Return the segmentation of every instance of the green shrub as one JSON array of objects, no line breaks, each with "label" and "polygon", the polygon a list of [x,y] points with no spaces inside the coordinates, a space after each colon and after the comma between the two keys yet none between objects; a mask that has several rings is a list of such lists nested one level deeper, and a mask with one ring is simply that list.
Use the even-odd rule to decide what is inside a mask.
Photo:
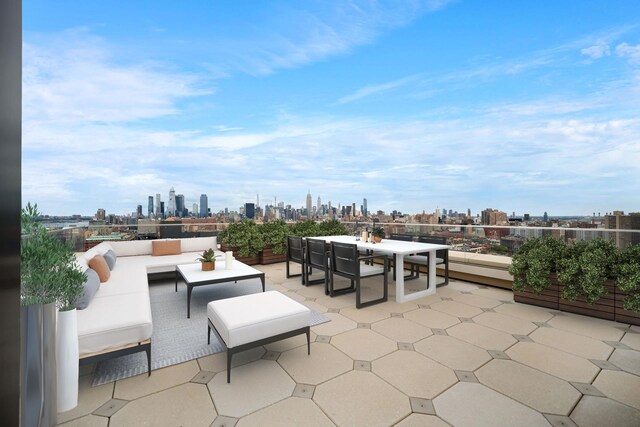
[{"label": "green shrub", "polygon": [[296,236],[307,237],[311,237],[320,236],[320,230],[318,225],[315,221],[311,220],[307,220],[295,223],[291,228],[290,235]]},{"label": "green shrub", "polygon": [[540,238],[532,238],[525,241],[525,242],[512,257],[512,263],[509,269],[509,273],[514,277],[513,282],[513,289],[516,291],[523,291],[529,287],[535,294],[539,294],[551,286],[550,274],[557,272],[557,263],[563,256],[566,246],[564,242],[549,236]]},{"label": "green shrub", "polygon": [[640,245],[636,245],[630,247],[623,251],[620,255],[617,273],[617,285],[620,290],[629,294],[625,297],[623,305],[626,310],[631,310],[636,312],[640,312]]},{"label": "green shrub", "polygon": [[238,255],[244,257],[252,257],[257,256],[264,246],[264,242],[262,234],[259,230],[257,225],[254,221],[245,219],[239,222],[229,224],[227,228],[218,234],[221,242],[230,246],[238,247]]},{"label": "green shrub", "polygon": [[315,236],[327,236],[344,235],[348,234],[346,227],[342,223],[335,219],[330,219],[332,220],[327,220],[322,222],[318,224],[318,234]]},{"label": "green shrub", "polygon": [[258,227],[263,239],[265,245],[273,246],[273,254],[280,254],[285,253],[287,241],[287,236],[290,232],[290,227],[284,220],[276,220],[263,223]]}]

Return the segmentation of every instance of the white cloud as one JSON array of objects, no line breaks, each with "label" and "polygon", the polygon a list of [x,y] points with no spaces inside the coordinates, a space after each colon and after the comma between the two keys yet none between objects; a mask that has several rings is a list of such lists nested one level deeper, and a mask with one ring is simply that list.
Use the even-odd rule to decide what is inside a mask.
[{"label": "white cloud", "polygon": [[609,45],[601,41],[601,42],[589,47],[581,49],[581,54],[585,55],[593,59],[598,59],[611,54]]},{"label": "white cloud", "polygon": [[363,98],[368,96],[381,94],[402,86],[417,80],[420,76],[416,75],[412,75],[388,82],[375,85],[369,85],[362,88],[349,95],[341,97],[337,102],[339,104],[346,104]]},{"label": "white cloud", "polygon": [[640,44],[636,45],[630,45],[626,43],[622,43],[617,45],[615,51],[618,56],[628,58],[631,63],[640,65]]}]

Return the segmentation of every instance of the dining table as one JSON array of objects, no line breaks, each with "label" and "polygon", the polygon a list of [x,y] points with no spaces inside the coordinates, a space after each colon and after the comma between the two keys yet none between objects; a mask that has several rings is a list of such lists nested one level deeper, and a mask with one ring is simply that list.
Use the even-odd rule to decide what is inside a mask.
[{"label": "dining table", "polygon": [[[401,303],[418,299],[427,296],[435,294],[436,290],[436,251],[451,248],[447,245],[387,239],[383,239],[378,243],[362,241],[358,236],[338,235],[333,236],[321,236],[312,238],[325,240],[328,243],[334,242],[356,244],[360,251],[371,251],[381,253],[387,255],[395,256],[395,266],[396,272],[395,276],[396,294],[396,302]],[[423,254],[428,252],[428,270],[426,288],[406,294],[405,292],[404,259],[405,255]]]}]

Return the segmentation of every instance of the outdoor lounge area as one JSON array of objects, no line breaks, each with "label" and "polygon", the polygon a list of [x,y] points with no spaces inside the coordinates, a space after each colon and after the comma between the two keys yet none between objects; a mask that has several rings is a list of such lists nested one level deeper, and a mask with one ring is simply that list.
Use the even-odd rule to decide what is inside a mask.
[{"label": "outdoor lounge area", "polygon": [[[573,426],[640,426],[640,327],[515,303],[512,291],[450,278],[447,286],[438,287],[434,294],[400,303],[396,301],[396,286],[389,272],[388,301],[357,309],[355,292],[328,297],[322,283],[304,286],[300,277],[287,277],[285,263],[254,266],[264,274],[267,290],[278,291],[330,320],[311,326],[311,349],[308,355],[307,337],[303,334],[235,354],[232,361],[231,382],[227,384],[226,353],[222,351],[137,375],[94,386],[95,364],[81,366],[78,407],[58,415],[58,424],[69,426],[224,426],[392,426]],[[187,300],[184,280],[178,281],[178,293],[174,292],[174,278],[149,281],[150,293],[165,286],[171,307],[207,341],[207,319],[196,317],[199,293],[206,301],[208,286],[193,288],[192,319],[186,319]],[[362,292],[378,291],[383,277],[362,278]],[[422,286],[420,280],[406,281],[406,291],[410,294]],[[261,292],[259,278],[242,286],[253,286],[251,292]],[[292,264],[291,273],[299,272],[299,266]],[[154,333],[159,322],[154,313]],[[324,274],[315,271],[314,279]]]}]

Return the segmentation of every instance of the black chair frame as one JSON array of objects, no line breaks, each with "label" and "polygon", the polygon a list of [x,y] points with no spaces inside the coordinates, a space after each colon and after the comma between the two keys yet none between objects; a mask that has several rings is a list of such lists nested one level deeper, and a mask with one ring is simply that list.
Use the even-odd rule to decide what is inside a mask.
[{"label": "black chair frame", "polygon": [[[413,241],[413,236],[408,234],[396,233],[391,233],[389,239],[391,240],[406,241],[410,242]],[[410,264],[410,274],[403,277],[405,281],[416,279],[419,277],[419,270],[417,273],[416,270],[420,268],[414,264]],[[393,268],[393,280],[395,281],[397,276],[396,275],[396,271],[395,267],[397,264],[397,255],[394,254],[392,262],[390,264],[391,268]]]},{"label": "black chair frame", "polygon": [[[307,238],[305,242],[306,246],[305,251],[305,267],[303,271],[304,276],[303,283],[306,286],[319,283],[324,283],[325,290],[325,294],[329,294],[328,280],[329,278],[329,251],[327,251],[326,243],[324,240],[318,239]],[[324,278],[322,279],[311,280],[310,277],[314,268],[324,272]]]},{"label": "black chair frame", "polygon": [[[288,278],[301,276],[303,285],[305,282],[305,260],[304,241],[302,237],[294,236],[288,236],[287,239],[286,266],[286,277]],[[290,274],[290,262],[297,263],[301,265],[301,273],[297,274]]]},{"label": "black chair frame", "polygon": [[[444,281],[439,283],[436,283],[436,287],[446,286],[449,282],[449,253],[448,249],[440,249],[442,250],[437,250],[435,254],[436,258],[442,258],[443,262],[435,264],[444,264],[445,268]],[[419,236],[418,239],[419,243],[447,244],[445,237],[435,236]],[[432,253],[422,253],[421,255],[429,257]],[[417,274],[419,277],[420,271],[419,266],[417,266]]]}]

